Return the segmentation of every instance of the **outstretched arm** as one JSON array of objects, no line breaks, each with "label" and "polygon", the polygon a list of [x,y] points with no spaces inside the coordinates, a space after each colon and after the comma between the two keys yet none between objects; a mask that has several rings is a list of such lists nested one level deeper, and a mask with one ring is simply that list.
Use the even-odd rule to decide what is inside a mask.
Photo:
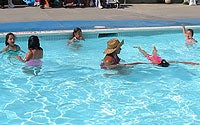
[{"label": "outstretched arm", "polygon": [[182,30],[184,35],[187,36],[185,25],[182,25]]},{"label": "outstretched arm", "polygon": [[76,41],[76,37],[73,37],[73,38],[69,40],[66,44],[67,46],[73,43],[74,41],[75,39]]},{"label": "outstretched arm", "polygon": [[200,63],[194,62],[188,62],[182,61],[184,62],[174,61],[169,61],[169,63],[177,63],[175,64],[179,63],[192,65],[194,66],[195,65],[200,65]]},{"label": "outstretched arm", "polygon": [[200,63],[192,62],[180,62],[180,63],[193,65],[200,65]]},{"label": "outstretched arm", "polygon": [[139,62],[132,62],[134,63],[123,64],[126,66],[132,66],[140,64],[150,64],[152,63]]}]

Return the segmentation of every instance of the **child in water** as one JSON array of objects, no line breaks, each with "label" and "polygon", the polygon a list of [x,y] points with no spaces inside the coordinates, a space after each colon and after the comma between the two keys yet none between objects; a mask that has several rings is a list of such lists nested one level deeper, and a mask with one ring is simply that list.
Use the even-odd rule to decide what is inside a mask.
[{"label": "child in water", "polygon": [[70,44],[74,43],[74,41],[79,40],[85,40],[83,36],[82,35],[82,30],[78,27],[74,29],[73,33],[73,37],[68,41],[66,45],[68,46]]},{"label": "child in water", "polygon": [[136,46],[133,48],[136,48],[149,60],[152,64],[157,65],[163,67],[168,67],[169,65],[169,64],[166,60],[161,58],[157,53],[157,50],[155,46],[153,46],[153,49],[152,54],[148,54],[147,52],[142,49],[141,48],[140,46]]},{"label": "child in water", "polygon": [[184,25],[182,25],[183,35],[184,33],[186,40],[185,38],[185,43],[187,47],[190,46],[191,46],[196,43],[198,43],[196,42],[198,41],[193,38],[194,32],[192,29],[187,29],[187,31]]},{"label": "child in water", "polygon": [[42,65],[42,61],[41,60],[43,57],[43,50],[40,46],[39,38],[36,36],[33,35],[29,37],[28,44],[28,52],[26,54],[25,60],[24,58],[23,60],[21,56],[17,56],[17,58],[20,60],[18,61],[25,62],[27,66],[37,66]]},{"label": "child in water", "polygon": [[[164,59],[163,59],[158,55],[157,50],[155,46],[153,46],[153,49],[152,54],[148,54],[145,50],[141,49],[141,48],[140,46],[136,46],[133,48],[137,48],[140,52],[141,53],[151,62],[151,64],[163,67],[168,67],[171,63],[175,63],[175,64],[179,63],[193,65],[200,65],[200,63],[192,62],[178,61],[167,61]],[[141,64],[146,64],[144,63],[138,63]]]},{"label": "child in water", "polygon": [[5,52],[6,52],[11,55],[16,55],[14,56],[18,55],[21,50],[20,46],[16,45],[15,42],[15,38],[16,38],[14,34],[12,33],[8,33],[6,36],[5,45],[6,45],[0,52],[0,53]]}]

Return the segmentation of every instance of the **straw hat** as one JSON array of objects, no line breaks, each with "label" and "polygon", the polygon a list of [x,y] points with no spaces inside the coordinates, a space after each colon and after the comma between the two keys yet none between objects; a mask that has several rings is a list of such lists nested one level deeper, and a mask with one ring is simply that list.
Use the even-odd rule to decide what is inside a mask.
[{"label": "straw hat", "polygon": [[121,41],[123,42],[118,42],[120,41],[116,38],[114,38],[110,39],[107,43],[107,47],[104,52],[104,54],[111,54],[112,53],[119,48],[124,44],[124,40]]}]

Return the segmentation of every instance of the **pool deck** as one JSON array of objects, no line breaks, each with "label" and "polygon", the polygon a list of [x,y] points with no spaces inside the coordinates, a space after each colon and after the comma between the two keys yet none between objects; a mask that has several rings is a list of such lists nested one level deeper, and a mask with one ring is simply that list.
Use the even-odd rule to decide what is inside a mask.
[{"label": "pool deck", "polygon": [[38,7],[34,7],[16,6],[16,8],[12,8],[0,9],[0,32],[6,32],[29,31],[57,30],[71,30],[75,27],[80,27],[83,29],[94,29],[95,26],[105,26],[105,28],[116,28],[145,27],[170,26],[178,26],[182,24],[193,26],[194,25],[200,25],[200,15],[198,14],[200,9],[200,5],[195,6],[191,6],[180,4],[122,4],[120,9],[113,8],[107,9],[101,9],[92,7],[82,8],[51,8],[41,9]]}]

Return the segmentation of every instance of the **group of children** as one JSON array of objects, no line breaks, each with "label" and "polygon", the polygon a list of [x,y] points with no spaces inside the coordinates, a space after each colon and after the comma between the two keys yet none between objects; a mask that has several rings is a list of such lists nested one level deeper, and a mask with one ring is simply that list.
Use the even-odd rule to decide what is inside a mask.
[{"label": "group of children", "polygon": [[15,35],[13,33],[9,33],[6,35],[5,46],[0,52],[1,53],[5,52],[15,57],[20,61],[25,63],[28,66],[37,66],[42,65],[42,61],[41,60],[43,57],[43,50],[40,46],[40,42],[38,37],[33,35],[29,37],[28,42],[28,52],[27,52],[25,57],[23,58],[18,54],[21,52],[23,52],[20,47],[21,46],[16,45],[15,42]]},{"label": "group of children", "polygon": [[[41,60],[43,57],[43,50],[40,46],[40,42],[38,36],[33,35],[29,37],[28,42],[28,52],[26,52],[26,55],[24,58],[20,56],[20,52],[21,52],[25,53],[21,50],[20,46],[15,44],[15,38],[16,38],[14,34],[13,33],[9,33],[6,35],[5,46],[0,52],[1,53],[6,52],[6,53],[15,57],[20,61],[23,62],[28,66],[38,66],[42,65],[42,61]],[[72,44],[74,41],[79,40],[84,40],[84,37],[82,35],[82,30],[78,27],[74,29],[72,38],[67,42],[67,45]]]},{"label": "group of children", "polygon": [[[0,53],[5,52],[15,56],[18,60],[25,63],[26,65],[31,66],[37,66],[42,65],[42,61],[41,60],[43,57],[43,50],[40,46],[40,42],[38,37],[34,35],[30,36],[28,40],[28,52],[27,52],[25,57],[23,59],[19,54],[19,52],[23,52],[19,46],[15,44],[15,36],[13,33],[9,33],[6,35],[5,46],[0,52]],[[148,64],[150,63],[141,62],[137,62],[126,64],[120,64],[120,59],[118,56],[121,50],[121,46],[124,44],[124,40],[120,41],[116,38],[111,38],[107,43],[107,47],[104,52],[106,55],[103,60],[100,66],[101,66],[102,69],[114,69],[112,68],[127,66],[131,66],[139,64]],[[151,62],[150,64],[158,65],[159,66],[163,67],[167,67],[172,63],[179,63],[195,65],[200,65],[199,63],[191,62],[168,61],[164,59],[163,59],[158,55],[157,50],[155,46],[153,46],[153,49],[152,54],[149,54],[145,51],[139,46],[135,46],[134,48],[136,48]],[[187,47],[190,46],[198,42],[192,37],[194,33],[192,29],[188,29],[187,31],[184,25],[182,27],[183,31],[183,35],[184,34],[186,38],[185,43]],[[74,43],[77,40],[85,40],[83,36],[82,35],[82,30],[78,27],[76,28],[75,28],[73,32],[73,36],[70,39],[66,44],[67,46]]]}]

